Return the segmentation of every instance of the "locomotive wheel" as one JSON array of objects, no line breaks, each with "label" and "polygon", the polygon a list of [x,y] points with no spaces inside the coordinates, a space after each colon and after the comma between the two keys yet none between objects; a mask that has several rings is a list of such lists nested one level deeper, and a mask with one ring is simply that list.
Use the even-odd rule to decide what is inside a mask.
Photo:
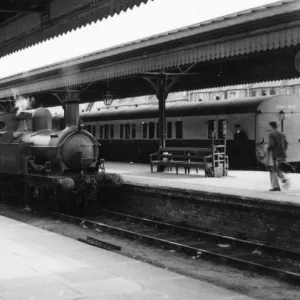
[{"label": "locomotive wheel", "polygon": [[61,191],[60,190],[58,199],[59,203],[59,211],[69,214],[73,214],[77,215],[81,213],[84,207],[83,203],[84,203],[80,193],[73,193],[75,192],[66,193]]},{"label": "locomotive wheel", "polygon": [[24,195],[23,202],[24,206],[29,208],[33,205],[34,201],[33,194],[33,187],[29,184],[25,183],[24,190]]}]

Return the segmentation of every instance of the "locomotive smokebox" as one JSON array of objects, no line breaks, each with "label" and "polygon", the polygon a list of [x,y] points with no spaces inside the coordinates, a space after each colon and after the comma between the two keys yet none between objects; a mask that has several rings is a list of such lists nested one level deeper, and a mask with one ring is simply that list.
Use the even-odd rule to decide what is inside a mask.
[{"label": "locomotive smokebox", "polygon": [[37,109],[36,109],[33,114],[32,117],[32,130],[36,132],[36,131],[49,130],[49,131],[52,130],[52,116],[50,111],[46,108],[41,107]]}]

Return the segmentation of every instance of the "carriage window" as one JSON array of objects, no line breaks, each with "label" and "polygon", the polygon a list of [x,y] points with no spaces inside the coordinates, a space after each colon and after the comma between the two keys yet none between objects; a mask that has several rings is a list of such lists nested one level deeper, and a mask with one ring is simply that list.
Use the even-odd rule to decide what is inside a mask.
[{"label": "carriage window", "polygon": [[120,139],[124,139],[124,124],[120,124]]},{"label": "carriage window", "polygon": [[250,95],[251,97],[255,97],[256,95],[256,91],[251,91]]},{"label": "carriage window", "polygon": [[275,95],[276,93],[277,92],[273,89],[270,90],[270,95]]},{"label": "carriage window", "polygon": [[211,139],[212,139],[212,135],[216,127],[216,121],[214,120],[208,120],[208,138]]},{"label": "carriage window", "polygon": [[219,120],[218,121],[218,139],[223,139],[225,137],[224,134],[224,125],[227,129],[227,120],[223,119]]},{"label": "carriage window", "polygon": [[233,99],[237,98],[237,92],[233,91],[230,91],[229,94],[229,99]]},{"label": "carriage window", "polygon": [[156,123],[156,137],[159,138],[160,130],[159,131],[160,126],[159,128],[159,123]]},{"label": "carriage window", "polygon": [[148,124],[147,123],[143,123],[143,138],[146,139],[147,137],[148,128]]},{"label": "carriage window", "polygon": [[287,95],[291,95],[293,92],[291,87],[287,87],[289,88],[286,88],[285,94]]},{"label": "carriage window", "polygon": [[86,130],[91,133],[91,125],[87,125]]},{"label": "carriage window", "polygon": [[100,125],[100,139],[103,139],[104,137],[104,125]]},{"label": "carriage window", "polygon": [[176,139],[182,139],[183,137],[183,125],[182,121],[176,121],[175,126],[175,131],[176,129],[175,135],[176,133]]},{"label": "carriage window", "polygon": [[172,138],[172,122],[167,122],[167,138]]},{"label": "carriage window", "polygon": [[114,125],[110,125],[110,139],[114,139]]},{"label": "carriage window", "polygon": [[105,139],[109,139],[109,125],[107,124],[105,124],[104,129],[104,137]]},{"label": "carriage window", "polygon": [[149,125],[149,139],[153,139],[155,135],[155,124],[154,122],[150,122]]},{"label": "carriage window", "polygon": [[96,132],[96,127],[94,124],[92,127],[92,134],[95,138]]},{"label": "carriage window", "polygon": [[128,123],[126,124],[125,125],[125,139],[130,139],[130,124]]},{"label": "carriage window", "polygon": [[135,139],[136,137],[136,124],[132,124],[131,129],[131,135],[132,139]]}]

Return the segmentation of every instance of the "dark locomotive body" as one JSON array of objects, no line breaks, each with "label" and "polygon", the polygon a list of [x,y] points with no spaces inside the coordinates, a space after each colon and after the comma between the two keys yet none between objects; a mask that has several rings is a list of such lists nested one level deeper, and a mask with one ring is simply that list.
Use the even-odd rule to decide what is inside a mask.
[{"label": "dark locomotive body", "polygon": [[0,192],[4,195],[15,195],[25,200],[25,204],[30,205],[34,202],[57,206],[64,202],[67,206],[81,204],[86,205],[90,202],[95,201],[97,194],[97,188],[102,185],[104,178],[104,161],[99,159],[99,144],[95,138],[78,123],[75,115],[72,121],[63,130],[52,129],[52,117],[50,111],[45,108],[37,108],[28,121],[24,116],[18,117],[13,113],[4,113],[0,115],[0,161]]},{"label": "dark locomotive body", "polygon": [[[223,121],[227,121],[227,153],[230,167],[241,169],[252,169],[257,167],[256,145],[263,141],[268,143],[269,121],[277,121],[280,126],[279,130],[283,131],[286,135],[289,143],[288,154],[288,161],[297,165],[300,160],[300,145],[299,141],[300,133],[300,120],[299,116],[300,110],[300,98],[295,96],[283,96],[267,96],[229,100],[207,101],[192,103],[168,103],[166,110],[166,145],[170,147],[202,147],[211,144],[211,134],[213,130],[213,123],[217,126],[216,130],[218,137],[223,134]],[[158,105],[143,104],[136,106],[112,107],[98,111],[80,113],[81,117],[88,129],[102,145],[102,152],[106,160],[142,162],[149,163],[149,155],[156,152],[159,146]],[[244,144],[243,151],[236,152],[234,139],[235,124],[241,124],[242,129],[246,132],[248,139]],[[57,116],[57,120],[63,116]],[[239,159],[235,158],[240,155]]]}]

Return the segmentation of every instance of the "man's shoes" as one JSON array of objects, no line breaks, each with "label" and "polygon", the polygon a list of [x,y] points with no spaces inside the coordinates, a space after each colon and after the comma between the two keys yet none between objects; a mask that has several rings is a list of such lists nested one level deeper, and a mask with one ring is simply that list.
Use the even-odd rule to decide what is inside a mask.
[{"label": "man's shoes", "polygon": [[270,191],[281,191],[281,189],[279,188],[272,188],[274,189],[270,189]]}]

